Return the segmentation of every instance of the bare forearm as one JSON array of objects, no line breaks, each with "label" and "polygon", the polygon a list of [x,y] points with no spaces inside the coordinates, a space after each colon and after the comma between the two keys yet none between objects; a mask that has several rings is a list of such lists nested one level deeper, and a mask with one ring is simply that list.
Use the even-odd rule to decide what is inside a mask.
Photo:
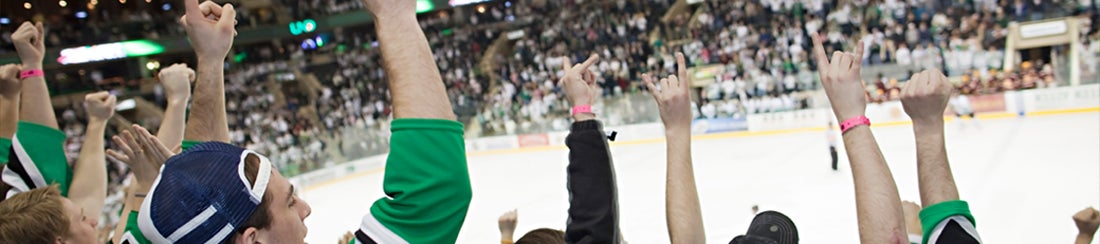
[{"label": "bare forearm", "polygon": [[12,139],[17,130],[17,126],[19,118],[19,96],[17,95],[10,97],[0,96],[0,138],[5,138]]},{"label": "bare forearm", "polygon": [[672,243],[705,243],[705,234],[694,176],[691,154],[690,130],[684,129],[682,130],[671,130],[666,132],[667,154],[666,207],[666,215],[670,239]]},{"label": "bare forearm", "polygon": [[394,114],[396,118],[429,118],[455,120],[454,115],[440,75],[424,33],[421,30],[414,14],[408,16],[376,20],[376,27],[380,43],[384,67],[388,77],[394,104]]},{"label": "bare forearm", "polygon": [[[73,170],[73,180],[70,189],[70,199],[83,208],[87,213],[97,213],[101,211],[103,207],[106,194],[106,164],[104,149],[104,131],[107,125],[106,121],[90,120],[86,130],[85,140],[76,163]],[[91,214],[92,218],[98,219],[99,214]]]},{"label": "bare forearm", "polygon": [[[59,128],[56,117],[53,110],[52,103],[50,99],[49,91],[44,77],[39,76],[25,79],[22,86],[21,93],[20,114],[19,118],[25,121],[49,127],[55,129]],[[24,70],[28,70],[32,68],[27,68],[27,64],[24,64]]]},{"label": "bare forearm", "polygon": [[916,141],[919,184],[921,199],[923,207],[927,207],[941,202],[960,199],[953,177],[946,152],[943,122],[937,124],[933,123],[914,123],[914,129]]},{"label": "bare forearm", "polygon": [[844,140],[853,173],[855,187],[860,238],[862,243],[905,243],[907,239],[903,212],[898,191],[890,170],[868,126],[860,126],[851,129],[844,134]]},{"label": "bare forearm", "polygon": [[229,142],[229,134],[226,116],[224,85],[224,71],[222,67],[224,56],[220,59],[199,57],[196,84],[194,89],[191,116],[187,123],[184,136],[186,140],[201,141],[208,141]]},{"label": "bare forearm", "polygon": [[1093,236],[1088,234],[1083,233],[1079,233],[1076,238],[1075,243],[1076,244],[1090,244],[1093,238]]},{"label": "bare forearm", "polygon": [[112,243],[121,243],[121,238],[125,232],[125,228],[128,222],[130,212],[140,207],[141,198],[136,198],[133,196],[134,190],[139,185],[135,177],[130,177],[131,187],[128,187],[125,191],[124,205],[118,222],[116,225],[112,239]]},{"label": "bare forearm", "polygon": [[168,149],[173,149],[181,145],[184,135],[185,127],[186,100],[182,101],[170,101],[165,111],[165,115],[162,123],[157,133],[157,137]]}]

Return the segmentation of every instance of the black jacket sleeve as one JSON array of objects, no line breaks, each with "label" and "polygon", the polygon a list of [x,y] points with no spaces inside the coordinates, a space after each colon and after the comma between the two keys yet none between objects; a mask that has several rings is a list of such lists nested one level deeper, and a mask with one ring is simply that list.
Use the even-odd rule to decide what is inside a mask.
[{"label": "black jacket sleeve", "polygon": [[566,139],[566,144],[569,148],[569,164],[567,168],[568,179],[567,186],[570,196],[569,214],[565,236],[566,243],[619,243],[617,188],[607,139],[602,130],[602,125],[597,121],[591,120],[573,123],[571,132]]}]

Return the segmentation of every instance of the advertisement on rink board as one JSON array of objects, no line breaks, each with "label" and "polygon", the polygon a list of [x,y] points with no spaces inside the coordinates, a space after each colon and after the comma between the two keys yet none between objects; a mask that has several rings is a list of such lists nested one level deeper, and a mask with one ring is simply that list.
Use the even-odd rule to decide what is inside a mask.
[{"label": "advertisement on rink board", "polygon": [[748,123],[745,117],[741,116],[740,117],[730,118],[699,119],[694,120],[692,123],[692,134],[706,134],[723,132],[742,131],[748,130]]},{"label": "advertisement on rink board", "polygon": [[532,147],[547,146],[549,145],[549,136],[545,133],[538,133],[536,134],[529,134],[519,135],[517,138],[519,147],[522,148]]}]

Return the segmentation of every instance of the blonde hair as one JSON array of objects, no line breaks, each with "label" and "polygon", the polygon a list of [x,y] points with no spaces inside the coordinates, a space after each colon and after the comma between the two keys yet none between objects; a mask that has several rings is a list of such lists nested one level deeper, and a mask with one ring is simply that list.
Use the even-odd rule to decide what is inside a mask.
[{"label": "blonde hair", "polygon": [[18,194],[0,203],[0,243],[54,243],[57,238],[68,236],[70,220],[66,215],[67,211],[61,201],[62,197],[56,184],[49,187],[36,189]]}]

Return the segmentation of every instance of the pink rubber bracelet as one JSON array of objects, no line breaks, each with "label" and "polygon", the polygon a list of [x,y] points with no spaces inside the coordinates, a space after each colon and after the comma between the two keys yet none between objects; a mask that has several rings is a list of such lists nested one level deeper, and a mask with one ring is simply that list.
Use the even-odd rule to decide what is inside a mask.
[{"label": "pink rubber bracelet", "polygon": [[25,70],[20,73],[20,79],[25,79],[33,77],[45,76],[43,70],[39,69],[34,69],[36,70]]},{"label": "pink rubber bracelet", "polygon": [[590,105],[580,105],[572,107],[572,111],[571,114],[574,115],[581,113],[593,113],[592,108]]},{"label": "pink rubber bracelet", "polygon": [[840,123],[840,129],[842,134],[855,127],[861,125],[865,125],[870,126],[871,124],[867,117],[861,115],[856,117],[850,118]]}]

